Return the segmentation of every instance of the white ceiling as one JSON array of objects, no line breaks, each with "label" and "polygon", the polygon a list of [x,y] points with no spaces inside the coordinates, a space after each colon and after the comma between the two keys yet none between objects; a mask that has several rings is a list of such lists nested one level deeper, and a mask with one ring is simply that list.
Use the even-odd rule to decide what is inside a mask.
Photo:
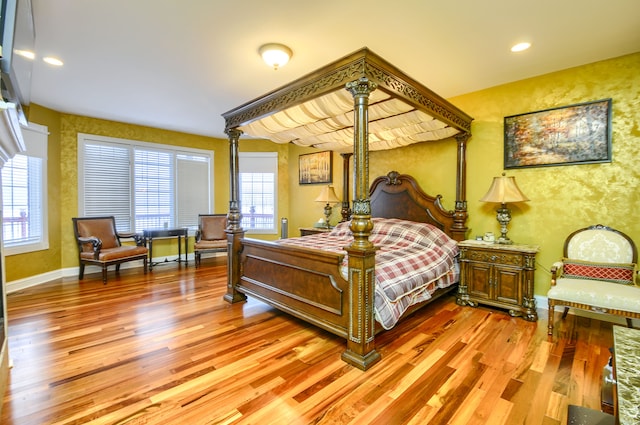
[{"label": "white ceiling", "polygon": [[[541,74],[640,51],[640,0],[448,0],[401,0],[392,1],[322,0],[33,0],[37,56],[32,73],[31,102],[63,112],[209,136],[225,137],[221,114],[362,47],[367,47],[445,98]],[[256,50],[267,41],[286,44],[295,52],[289,64],[276,71],[265,66]],[[533,43],[530,50],[516,54],[509,52],[510,45],[525,40]],[[64,60],[63,68],[54,68],[38,59],[49,54]]]}]

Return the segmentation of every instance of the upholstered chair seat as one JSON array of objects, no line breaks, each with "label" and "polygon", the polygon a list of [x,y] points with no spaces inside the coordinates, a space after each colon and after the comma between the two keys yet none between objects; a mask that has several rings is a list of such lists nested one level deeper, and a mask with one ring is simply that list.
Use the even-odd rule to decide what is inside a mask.
[{"label": "upholstered chair seat", "polygon": [[[123,246],[104,249],[99,250],[97,261],[110,261],[124,259],[131,257],[138,257],[142,254],[146,255],[148,251],[146,247],[140,246],[127,246]],[[96,259],[94,253],[85,251],[80,254],[82,259],[92,260]]]},{"label": "upholstered chair seat", "polygon": [[599,281],[591,281],[580,279],[563,278],[557,281],[555,286],[550,291],[550,295],[555,299],[593,306],[592,310],[597,311],[600,309],[604,311],[618,309],[633,312],[640,314],[640,287],[629,285],[612,285],[606,286],[607,292],[603,293],[603,282]]},{"label": "upholstered chair seat", "polygon": [[565,318],[570,307],[625,317],[630,327],[632,318],[640,318],[640,287],[636,286],[637,272],[637,250],[633,241],[624,233],[612,228],[600,225],[596,225],[573,232],[565,241],[562,261],[554,263],[551,269],[552,275],[550,288],[547,294],[549,305],[548,334],[553,335],[555,305],[565,305],[562,318]]},{"label": "upholstered chair seat", "polygon": [[202,251],[203,250],[217,249],[221,249],[226,250],[227,244],[226,238],[225,240],[202,240],[199,242],[195,243],[195,249]]}]

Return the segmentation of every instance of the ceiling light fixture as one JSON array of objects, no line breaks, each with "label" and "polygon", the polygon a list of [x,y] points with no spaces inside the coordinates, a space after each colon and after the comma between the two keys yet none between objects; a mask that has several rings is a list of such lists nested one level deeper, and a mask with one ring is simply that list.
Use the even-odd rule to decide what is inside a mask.
[{"label": "ceiling light fixture", "polygon": [[531,47],[531,43],[525,42],[520,42],[522,43],[515,44],[515,45],[511,47],[511,51],[514,52],[520,52],[526,50]]},{"label": "ceiling light fixture", "polygon": [[276,43],[269,43],[260,47],[258,51],[261,56],[266,64],[276,70],[281,67],[287,64],[292,55],[291,49],[284,45]]}]

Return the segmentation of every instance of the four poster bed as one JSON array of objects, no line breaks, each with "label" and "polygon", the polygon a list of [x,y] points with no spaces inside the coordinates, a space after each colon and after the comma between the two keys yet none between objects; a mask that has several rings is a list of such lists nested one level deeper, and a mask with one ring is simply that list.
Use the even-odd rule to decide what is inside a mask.
[{"label": "four poster bed", "polygon": [[[244,301],[248,295],[347,339],[347,350],[341,355],[344,361],[365,370],[380,359],[374,343],[376,333],[393,325],[396,319],[378,324],[381,313],[375,308],[377,284],[386,268],[378,260],[390,252],[405,258],[395,247],[390,249],[374,244],[392,234],[455,256],[457,249],[455,241],[464,240],[466,232],[466,143],[469,137],[472,118],[367,49],[363,48],[283,87],[223,114],[230,145],[230,206],[228,216],[228,278],[226,300],[231,303]],[[341,224],[330,232],[333,238],[346,238],[342,249],[311,247],[295,239],[310,240],[311,236],[273,242],[245,238],[240,224],[241,214],[239,202],[238,141],[242,134],[268,139],[278,143],[293,143],[342,153],[347,171],[349,156],[353,155],[353,195],[349,221]],[[421,142],[451,138],[457,145],[456,186],[455,211],[446,211],[439,198],[427,195],[412,177],[393,172],[375,179],[369,188],[369,151],[387,149]],[[400,308],[405,315],[452,289],[457,281],[457,261],[445,259],[431,278],[410,291],[412,300]],[[349,199],[349,184],[345,182],[343,200]],[[415,266],[408,264],[400,267],[412,273]],[[418,222],[427,223],[428,231],[417,227]],[[385,219],[393,219],[388,228]]]}]

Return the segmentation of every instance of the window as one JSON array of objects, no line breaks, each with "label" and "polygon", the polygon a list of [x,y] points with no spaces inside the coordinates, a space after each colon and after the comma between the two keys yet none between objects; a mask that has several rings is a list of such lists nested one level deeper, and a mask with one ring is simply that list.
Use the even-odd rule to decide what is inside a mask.
[{"label": "window", "polygon": [[48,249],[47,202],[46,194],[47,180],[47,150],[48,128],[35,124],[30,124],[28,128],[23,128],[23,135],[26,147],[26,151],[16,155],[6,163],[2,169],[3,244],[5,255],[11,255]]},{"label": "window", "polygon": [[263,233],[268,234],[277,233],[276,223],[277,211],[277,172],[278,158],[276,152],[239,152],[239,193],[242,218],[241,225],[244,230],[251,233]]},{"label": "window", "polygon": [[173,194],[175,190],[174,185],[174,168],[173,155],[169,152],[134,149],[134,158],[135,216],[136,230],[142,230],[146,228],[155,228],[173,226],[174,204]]},{"label": "window", "polygon": [[84,216],[98,216],[113,215],[116,219],[116,225],[119,231],[140,231],[151,228],[197,226],[198,213],[210,213],[213,209],[213,152],[82,134],[79,137],[79,215]]}]

